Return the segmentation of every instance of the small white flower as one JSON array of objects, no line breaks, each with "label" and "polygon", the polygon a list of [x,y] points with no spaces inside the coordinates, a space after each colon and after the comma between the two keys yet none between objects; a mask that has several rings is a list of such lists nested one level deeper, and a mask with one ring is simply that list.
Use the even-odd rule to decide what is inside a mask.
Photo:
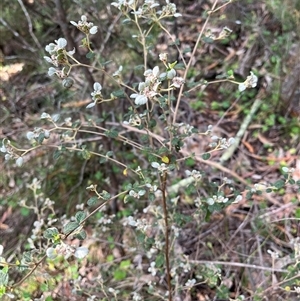
[{"label": "small white flower", "polygon": [[52,43],[51,43],[47,45],[46,44],[45,50],[51,55],[56,54],[57,51],[61,49],[63,49],[65,48],[67,44],[67,40],[63,38],[59,38],[58,40],[55,40],[56,44]]},{"label": "small white flower", "polygon": [[120,66],[117,71],[114,72],[112,76],[115,77],[119,77],[120,76],[123,69],[123,66]]},{"label": "small white flower", "polygon": [[238,195],[233,202],[233,203],[237,203],[241,201],[243,199],[242,195]]},{"label": "small white flower", "polygon": [[159,74],[159,68],[160,67],[156,66],[152,69],[154,70],[149,69],[144,72],[144,76],[150,81],[152,81],[158,78]]},{"label": "small white flower", "polygon": [[172,70],[167,71],[167,79],[172,79],[176,76],[176,72],[175,69],[170,69]]},{"label": "small white flower", "polygon": [[199,172],[201,171],[193,170],[192,172],[188,170],[185,171],[185,172],[187,176],[192,176],[196,182],[200,181],[202,177],[201,173]]},{"label": "small white flower", "polygon": [[89,29],[90,34],[96,34],[98,30],[97,26],[92,26],[94,27],[90,28],[90,31]]},{"label": "small white flower", "polygon": [[267,252],[268,253],[270,254],[272,259],[277,259],[279,256],[280,255],[276,252],[274,252],[268,249]]},{"label": "small white flower", "polygon": [[151,165],[152,167],[158,169],[160,166],[160,164],[156,162],[152,162]]},{"label": "small white flower", "polygon": [[73,56],[74,55],[76,51],[75,48],[73,50],[66,52],[71,56]]},{"label": "small white flower", "polygon": [[58,48],[61,49],[65,48],[67,44],[67,40],[63,38],[58,38],[60,39],[56,40]]},{"label": "small white flower", "polygon": [[87,21],[87,17],[84,15],[82,15],[81,18],[81,20],[77,22],[71,21],[69,22],[76,27],[81,31],[86,34],[91,33],[89,34],[93,34],[97,33],[98,29],[97,26],[94,26],[93,23]]},{"label": "small white flower", "polygon": [[132,216],[128,216],[127,219],[126,224],[130,225],[131,226],[135,226],[133,227],[137,226],[137,223]]},{"label": "small white flower", "polygon": [[95,106],[95,102],[93,102],[91,103],[86,106],[87,109],[91,108]]},{"label": "small white flower", "polygon": [[175,18],[180,17],[183,15],[181,13],[176,13],[173,15]]},{"label": "small white flower", "polygon": [[134,0],[118,0],[118,2],[112,2],[111,5],[117,7],[120,11],[121,9],[121,8],[125,7],[129,7],[133,5],[134,4]]},{"label": "small white flower", "polygon": [[195,285],[196,281],[195,279],[189,279],[185,284],[185,286],[189,289],[190,289]]},{"label": "small white flower", "polygon": [[7,151],[7,149],[3,143],[0,149],[1,152],[6,153]]},{"label": "small white flower", "polygon": [[11,159],[12,158],[14,157],[10,154],[5,154],[5,160],[7,161]]},{"label": "small white flower", "polygon": [[150,192],[154,192],[158,190],[156,189],[159,188],[155,185],[152,186],[150,183],[147,183],[146,186],[149,190]]},{"label": "small white flower", "polygon": [[246,90],[246,85],[244,83],[240,83],[238,87],[239,91],[242,92],[245,90]]},{"label": "small white flower", "polygon": [[60,116],[59,114],[53,114],[51,118],[52,118],[52,121],[57,122],[59,120]]},{"label": "small white flower", "polygon": [[81,246],[83,247],[78,247],[75,251],[74,256],[79,259],[81,259],[85,257],[86,257],[86,256],[88,253],[88,248],[86,247]]},{"label": "small white flower", "polygon": [[135,190],[130,190],[129,193],[129,195],[135,198],[139,199],[141,195],[142,197],[146,192],[145,190],[141,190],[138,192],[133,191]]},{"label": "small white flower", "polygon": [[19,167],[21,167],[23,165],[24,161],[23,157],[19,157],[16,161],[16,165]]},{"label": "small white flower", "polygon": [[183,78],[181,77],[174,77],[172,80],[172,86],[174,86],[176,88],[180,88],[185,82]]},{"label": "small white flower", "polygon": [[48,56],[44,56],[44,59],[49,63],[53,64],[53,60],[49,57]]},{"label": "small white flower", "polygon": [[134,301],[141,301],[142,299],[141,295],[136,292],[133,292],[133,298],[132,296],[133,300]]},{"label": "small white flower", "polygon": [[48,113],[44,112],[43,112],[40,118],[41,119],[46,119],[51,120],[52,119],[50,115]]},{"label": "small white flower", "polygon": [[282,169],[283,172],[288,173],[289,172],[289,168],[285,166],[283,166]]},{"label": "small white flower", "polygon": [[100,92],[102,89],[102,87],[100,83],[99,82],[95,82],[93,86],[94,90],[94,92]]},{"label": "small white flower", "polygon": [[101,84],[99,82],[95,82],[93,86],[94,90],[91,94],[93,101],[94,102],[92,102],[86,106],[87,109],[91,108],[95,106],[98,100],[102,100],[103,99],[102,94],[101,92],[102,88]]},{"label": "small white flower", "polygon": [[146,104],[148,100],[146,96],[142,94],[138,94],[134,93],[135,94],[132,94],[131,93],[130,98],[134,98],[135,100],[135,104],[138,105],[142,105]]},{"label": "small white flower", "polygon": [[48,74],[50,77],[56,74],[57,74],[57,70],[53,67],[50,67],[48,70]]},{"label": "small white flower", "polygon": [[150,265],[149,269],[148,267],[148,272],[150,272],[152,276],[155,276],[157,272],[157,269],[155,267],[155,262],[151,262]]},{"label": "small white flower", "polygon": [[232,137],[228,139],[228,143],[229,145],[233,145],[235,142],[235,138]]},{"label": "small white flower", "polygon": [[55,259],[57,256],[58,255],[56,249],[55,249],[52,247],[51,247],[47,249],[46,252],[47,257],[51,259]]},{"label": "small white flower", "polygon": [[167,62],[167,58],[168,54],[166,53],[163,53],[159,54],[159,59],[163,62]]}]

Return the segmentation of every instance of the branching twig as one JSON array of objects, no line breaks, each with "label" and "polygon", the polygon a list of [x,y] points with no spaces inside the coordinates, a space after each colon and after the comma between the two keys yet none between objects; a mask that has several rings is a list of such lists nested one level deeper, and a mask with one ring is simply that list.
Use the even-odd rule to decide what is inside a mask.
[{"label": "branching twig", "polygon": [[0,21],[3,25],[4,26],[9,29],[18,40],[20,40],[25,47],[23,47],[29,50],[29,51],[34,52],[36,51],[36,49],[30,46],[24,38],[7,23],[4,19],[0,17]]},{"label": "branching twig", "polygon": [[252,264],[241,263],[237,262],[231,262],[215,261],[197,260],[190,260],[191,263],[202,264],[213,264],[220,265],[233,266],[247,268],[263,270],[267,271],[284,273],[288,272],[287,270],[283,269],[278,269],[271,267],[265,267]]},{"label": "branching twig", "polygon": [[[209,14],[205,21],[199,34],[192,53],[185,70],[185,72],[183,76],[183,79],[186,80],[187,75],[190,69],[190,67],[195,56],[198,46],[203,35],[205,29],[208,23],[210,18],[210,14]],[[177,99],[176,107],[175,108],[173,118],[173,124],[175,124],[181,99],[183,92],[184,85],[183,84],[180,88],[179,93]],[[215,8],[218,2],[218,0],[216,0],[213,5],[211,10],[212,12]]]},{"label": "branching twig", "polygon": [[19,3],[23,11],[28,23],[28,28],[30,35],[35,43],[39,49],[42,49],[42,47],[37,38],[33,32],[33,28],[32,24],[31,19],[22,1],[23,0],[18,0]]}]

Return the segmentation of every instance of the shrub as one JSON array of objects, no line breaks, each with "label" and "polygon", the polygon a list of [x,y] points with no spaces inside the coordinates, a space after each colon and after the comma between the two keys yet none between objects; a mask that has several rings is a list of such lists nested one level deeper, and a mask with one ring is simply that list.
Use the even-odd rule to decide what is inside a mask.
[{"label": "shrub", "polygon": [[[47,124],[26,132],[31,146],[23,150],[7,139],[3,140],[1,150],[7,160],[14,160],[16,166],[22,167],[28,154],[38,149],[54,149],[53,156],[56,161],[70,154],[78,153],[83,160],[95,162],[97,172],[103,170],[98,175],[99,182],[88,183],[85,203],[76,205],[71,216],[58,216],[54,208],[55,202],[42,193],[40,180],[36,179],[28,186],[33,195],[33,203],[22,202],[23,206],[33,211],[36,216],[27,250],[14,265],[1,256],[0,295],[9,297],[15,294],[29,299],[36,290],[48,292],[54,284],[43,273],[40,287],[29,280],[30,276],[41,268],[46,260],[49,273],[70,262],[69,279],[73,279],[73,292],[85,296],[88,300],[182,300],[184,295],[193,295],[193,289],[203,283],[215,288],[222,281],[221,262],[202,262],[189,258],[180,245],[185,229],[192,221],[198,228],[210,220],[214,213],[230,208],[242,201],[267,192],[279,191],[289,184],[297,184],[292,178],[293,169],[283,168],[284,179],[269,186],[260,183],[253,186],[240,178],[236,179],[249,186],[242,191],[236,188],[233,181],[225,177],[214,183],[210,183],[203,170],[189,168],[209,160],[212,154],[235,146],[238,139],[222,137],[214,133],[214,126],[208,125],[203,131],[181,120],[181,106],[191,91],[212,84],[205,81],[193,82],[193,77],[189,77],[192,62],[200,45],[226,39],[232,32],[226,26],[217,36],[206,30],[210,17],[232,1],[217,6],[218,0],[206,14],[206,20],[191,50],[183,50],[179,42],[169,30],[166,21],[181,17],[174,4],[167,1],[162,5],[155,1],[119,1],[110,4],[123,15],[123,24],[135,31],[130,42],[139,54],[140,63],[132,65],[120,66],[105,61],[97,56],[91,41],[99,28],[83,14],[78,22],[70,21],[84,36],[80,42],[90,63],[82,62],[76,57],[76,49],[70,49],[66,38],[59,38],[45,47],[47,54],[44,58],[51,66],[48,71],[49,76],[61,81],[63,87],[70,90],[76,82],[74,71],[79,68],[84,68],[96,79],[92,86],[91,99],[81,116],[65,116],[65,112],[58,114],[42,113],[41,118]],[[103,263],[101,272],[94,279],[100,287],[83,288],[78,268],[90,252],[91,263],[98,259],[93,253],[103,241],[108,244],[108,253],[101,256]],[[214,82],[226,82],[238,86],[239,93],[257,86],[258,77],[252,70],[244,81],[236,81],[231,70]],[[161,52],[153,44],[160,34],[171,42],[168,49]],[[193,152],[189,147],[194,137],[202,140],[206,145],[203,151]],[[16,268],[23,276],[18,282],[11,283],[8,272]],[[218,297],[229,298],[228,288],[223,284],[218,289]],[[181,201],[195,207],[191,214],[183,214]],[[124,245],[113,240],[116,233],[121,234]],[[266,270],[273,273],[283,270],[274,266]],[[133,82],[129,70],[134,70],[134,77],[139,82]],[[107,181],[110,191],[100,188]],[[296,267],[286,275],[292,279]],[[22,294],[21,286],[26,284],[26,294]],[[119,211],[113,209],[114,202],[118,202]],[[120,60],[127,55],[125,50],[120,55]],[[295,241],[295,253],[300,244]],[[221,164],[213,164],[227,171]],[[277,256],[271,251],[272,260]],[[241,294],[236,300],[244,299]],[[204,188],[207,194],[200,193]]]}]

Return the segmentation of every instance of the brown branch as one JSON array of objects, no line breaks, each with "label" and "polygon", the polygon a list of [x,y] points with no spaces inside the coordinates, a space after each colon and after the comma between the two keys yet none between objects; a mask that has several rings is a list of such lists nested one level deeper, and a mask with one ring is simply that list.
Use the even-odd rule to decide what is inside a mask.
[{"label": "brown branch", "polygon": [[166,197],[166,191],[167,177],[167,173],[165,172],[161,177],[161,189],[162,193],[163,209],[164,213],[165,229],[165,256],[166,264],[167,280],[169,295],[168,297],[169,301],[172,301],[172,295],[171,276],[170,271],[169,252],[169,230],[168,217],[168,213]]}]

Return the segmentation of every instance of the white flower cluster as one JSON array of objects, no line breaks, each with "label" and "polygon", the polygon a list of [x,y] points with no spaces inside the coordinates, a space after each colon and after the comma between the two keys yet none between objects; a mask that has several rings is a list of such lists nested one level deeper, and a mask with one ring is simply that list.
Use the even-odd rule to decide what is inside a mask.
[{"label": "white flower cluster", "polygon": [[151,213],[157,217],[160,216],[162,217],[163,215],[163,210],[161,206],[153,205],[155,204],[151,204],[142,210],[144,211],[142,212],[147,213]]},{"label": "white flower cluster", "polygon": [[128,121],[123,121],[123,124],[133,126],[140,126],[142,121],[146,116],[146,114],[134,114],[130,115],[130,116]]},{"label": "white flower cluster", "polygon": [[155,267],[156,263],[155,262],[151,262],[150,265],[149,269],[148,267],[148,272],[151,273],[152,276],[155,276],[157,272],[157,269]]},{"label": "white flower cluster", "polygon": [[55,40],[55,43],[51,43],[46,46],[45,49],[50,55],[50,57],[44,55],[44,59],[49,63],[53,64],[56,68],[52,67],[49,68],[48,73],[49,76],[53,76],[55,74],[60,78],[65,78],[66,76],[65,68],[61,69],[63,70],[55,69],[57,68],[61,65],[66,66],[64,65],[69,65],[68,56],[73,56],[75,52],[75,49],[72,50],[67,52],[65,49],[67,45],[67,40],[63,38],[59,38],[58,40]]},{"label": "white flower cluster", "polygon": [[145,195],[146,191],[145,190],[141,190],[137,192],[133,190],[130,190],[129,193],[129,195],[133,197],[134,198],[138,199],[142,196]]},{"label": "white flower cluster", "polygon": [[156,65],[153,70],[146,70],[144,73],[145,79],[146,77],[145,82],[143,82],[139,83],[138,89],[139,93],[135,93],[130,95],[130,97],[135,99],[135,104],[137,105],[141,105],[145,104],[148,100],[148,99],[152,99],[158,94],[158,90],[161,83],[160,79],[159,78],[159,69]]},{"label": "white flower cluster", "polygon": [[172,231],[173,229],[174,237],[178,238],[180,233],[180,231],[181,229],[173,225],[171,227]]},{"label": "white flower cluster", "polygon": [[153,225],[145,219],[139,219],[135,220],[132,216],[128,216],[125,220],[123,224],[125,226],[129,225],[137,228],[137,230],[139,230],[143,232],[145,232],[153,227]]},{"label": "white flower cluster", "polygon": [[81,18],[81,20],[77,23],[73,21],[70,21],[71,24],[75,26],[82,32],[87,35],[90,34],[96,34],[98,30],[97,26],[93,26],[95,25],[91,22],[87,22],[87,17],[84,15],[82,15]]},{"label": "white flower cluster", "polygon": [[125,10],[129,9],[133,10],[132,14],[136,15],[141,18],[143,17],[144,18],[148,16],[150,17],[156,15],[160,18],[171,17],[171,16],[176,17],[180,17],[181,15],[182,14],[176,12],[177,9],[175,4],[174,3],[170,3],[169,0],[166,0],[166,5],[161,8],[163,9],[156,11],[155,9],[159,7],[160,7],[160,3],[158,1],[152,0],[144,0],[144,1],[143,5],[136,10],[135,0],[118,0],[118,2],[112,2],[111,5],[114,6],[120,10]]},{"label": "white flower cluster", "polygon": [[258,77],[251,71],[249,76],[247,78],[243,83],[240,83],[238,88],[241,93],[243,91],[246,90],[246,88],[252,88],[256,87],[258,81]]},{"label": "white flower cluster", "polygon": [[232,145],[235,141],[235,138],[232,137],[228,139],[226,138],[219,137],[215,135],[214,135],[210,138],[214,141],[208,145],[213,148],[223,149],[226,149]]},{"label": "white flower cluster", "polygon": [[134,93],[129,96],[134,99],[136,105],[142,105],[147,103],[149,99],[152,100],[159,94],[160,88],[162,81],[166,80],[172,80],[171,88],[178,88],[185,83],[182,77],[176,77],[176,73],[175,69],[171,68],[167,72],[159,73],[159,67],[155,66],[152,70],[150,69],[146,70],[144,73],[145,78],[145,82],[139,82],[138,89],[139,93]]},{"label": "white flower cluster", "polygon": [[196,284],[196,279],[190,279],[185,283],[185,287],[189,290]]},{"label": "white flower cluster", "polygon": [[[64,49],[65,51],[65,49],[67,45],[67,40],[63,38],[59,38],[58,40],[55,40],[55,43],[51,43],[47,45],[46,45],[45,49],[51,56],[52,57],[50,58],[46,56],[44,57],[47,62],[54,64],[52,65],[58,66],[57,55],[61,54]],[[73,51],[67,52],[71,55],[73,55],[75,52],[75,48]],[[53,58],[52,56],[54,56],[54,61],[52,58]]]},{"label": "white flower cluster", "polygon": [[109,216],[105,214],[104,216],[103,216],[97,221],[100,226],[101,224],[101,231],[104,232],[108,231],[110,229],[106,226],[108,225],[111,225],[113,222],[113,220],[115,217],[114,213],[113,215]]},{"label": "white flower cluster", "polygon": [[267,253],[269,253],[272,259],[274,260],[279,258],[279,254],[280,253],[276,252],[273,251],[269,249],[268,248]]},{"label": "white flower cluster", "polygon": [[210,205],[212,205],[216,203],[227,203],[229,199],[224,197],[224,196],[219,195],[217,196],[215,195],[211,198],[209,198],[205,201]]},{"label": "white flower cluster", "polygon": [[[39,141],[39,139],[43,140],[44,139],[49,139],[50,137],[50,133],[49,131],[42,128],[35,128],[34,131],[31,131],[27,132],[26,136],[29,141],[34,140]],[[42,142],[41,140],[40,142]]]},{"label": "white flower cluster", "polygon": [[133,0],[118,0],[118,2],[112,2],[111,5],[116,7],[120,10],[124,9],[122,8],[126,8],[128,7],[132,9],[135,1]]},{"label": "white flower cluster", "polygon": [[210,30],[209,29],[205,35],[206,38],[210,39],[215,41],[224,39],[228,37],[232,32],[232,30],[231,29],[227,27],[223,27],[222,31],[217,35],[215,34]]},{"label": "white flower cluster", "polygon": [[16,154],[14,149],[11,145],[9,140],[5,139],[3,139],[1,149],[0,147],[0,152],[5,153],[5,160],[7,161],[12,159],[16,159],[15,164],[20,167],[21,166],[23,165],[24,161],[23,157]]},{"label": "white flower cluster", "polygon": [[264,183],[258,183],[254,184],[250,191],[253,193],[255,193],[261,191],[265,191],[268,187],[268,185]]},{"label": "white flower cluster", "polygon": [[107,290],[115,296],[121,292],[118,290],[116,290],[110,287],[110,288]]},{"label": "white flower cluster", "polygon": [[202,204],[202,202],[200,198],[198,196],[194,201],[194,203],[197,208],[201,208]]},{"label": "white flower cluster", "polygon": [[156,192],[158,188],[157,185],[152,185],[149,183],[147,183],[146,186],[149,190],[151,192]]},{"label": "white flower cluster", "polygon": [[295,168],[289,168],[285,166],[283,166],[282,169],[283,172],[286,173],[293,173],[295,170]]},{"label": "white flower cluster", "polygon": [[182,274],[182,271],[178,272],[178,269],[182,269],[184,273],[189,273],[187,272],[191,271],[191,266],[189,262],[189,259],[187,255],[182,255],[182,256],[172,268],[170,273],[173,278],[176,277],[180,274]]},{"label": "white flower cluster", "polygon": [[154,245],[148,250],[146,254],[147,258],[153,258],[153,255],[157,254],[157,253],[159,250],[162,251],[164,247],[165,243],[158,238],[155,238]]},{"label": "white flower cluster", "polygon": [[132,300],[135,301],[141,301],[142,300],[142,296],[138,293],[136,292],[131,293],[133,294]]},{"label": "white flower cluster", "polygon": [[152,161],[151,166],[156,169],[162,174],[166,171],[168,170],[168,165],[164,164],[166,163],[161,163],[161,164],[157,162],[153,162]]},{"label": "white flower cluster", "polygon": [[39,233],[40,235],[43,225],[44,227],[44,220],[42,219],[38,221],[35,221],[33,224],[32,234],[30,238],[31,240],[35,240],[37,237]]},{"label": "white flower cluster", "polygon": [[98,223],[101,224],[105,224],[103,225],[107,224],[111,224],[112,223],[112,219],[116,216],[114,215],[113,215],[109,217],[108,215],[106,215],[102,216],[99,220],[98,218]]},{"label": "white flower cluster", "polygon": [[51,247],[46,250],[46,254],[48,258],[53,259],[54,259],[58,256],[61,255],[66,259],[73,255],[77,258],[80,259],[84,258],[88,253],[88,248],[81,246],[83,247],[78,247],[76,248],[68,245],[64,243],[62,243],[55,246],[56,247]]},{"label": "white flower cluster", "polygon": [[193,177],[196,183],[200,182],[202,177],[201,173],[199,172],[201,171],[193,170],[192,171],[192,172],[188,170],[185,171],[185,172],[187,176],[189,176]]},{"label": "white flower cluster", "polygon": [[181,14],[176,12],[177,8],[176,9],[176,4],[172,3],[171,4],[169,0],[166,0],[166,4],[167,5],[163,6],[162,11],[158,11],[158,13],[161,17],[170,16],[178,17],[182,16]]},{"label": "white flower cluster", "polygon": [[291,244],[293,244],[294,252],[295,253],[294,257],[298,260],[300,260],[300,237],[298,237],[296,238],[291,240]]},{"label": "white flower cluster", "polygon": [[99,82],[95,82],[93,86],[94,90],[91,94],[93,102],[89,103],[86,108],[90,108],[94,107],[97,103],[99,101],[103,100],[103,97],[101,92],[102,88],[101,84]]},{"label": "white flower cluster", "polygon": [[177,126],[179,126],[183,133],[184,134],[188,136],[189,136],[197,132],[198,130],[193,126],[185,123],[181,123]]},{"label": "white flower cluster", "polygon": [[184,273],[188,273],[191,269],[190,263],[189,262],[187,258],[184,258],[187,260],[184,262],[182,261],[179,266],[183,269]]}]

